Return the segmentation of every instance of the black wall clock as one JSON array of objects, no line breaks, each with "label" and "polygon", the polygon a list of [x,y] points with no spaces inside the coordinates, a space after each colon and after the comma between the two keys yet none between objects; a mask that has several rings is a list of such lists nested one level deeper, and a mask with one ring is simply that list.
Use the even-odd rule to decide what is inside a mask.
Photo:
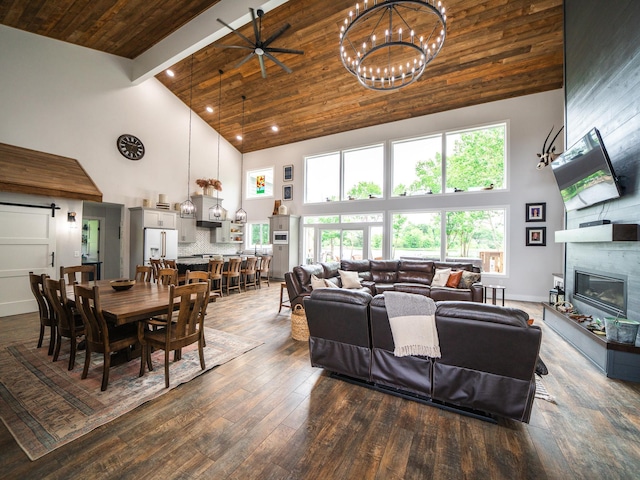
[{"label": "black wall clock", "polygon": [[143,144],[140,139],[133,135],[127,134],[123,134],[118,138],[117,143],[117,147],[119,152],[126,158],[132,160],[140,160],[144,156],[145,152],[145,148]]}]

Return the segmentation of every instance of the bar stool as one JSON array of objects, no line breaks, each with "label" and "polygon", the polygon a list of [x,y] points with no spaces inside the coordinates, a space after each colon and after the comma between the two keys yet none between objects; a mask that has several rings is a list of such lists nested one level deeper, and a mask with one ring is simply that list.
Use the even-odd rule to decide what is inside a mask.
[{"label": "bar stool", "polygon": [[286,289],[286,282],[281,282],[280,297],[280,303],[278,313],[280,313],[282,308],[282,307],[291,308],[290,300],[287,298],[285,301],[283,298],[283,293]]}]

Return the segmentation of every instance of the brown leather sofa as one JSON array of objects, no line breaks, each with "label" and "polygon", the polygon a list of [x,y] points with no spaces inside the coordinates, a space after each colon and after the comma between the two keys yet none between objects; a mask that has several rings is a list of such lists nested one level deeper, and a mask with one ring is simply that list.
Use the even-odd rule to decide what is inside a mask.
[{"label": "brown leather sofa", "polygon": [[462,270],[479,274],[480,270],[470,263],[440,262],[428,260],[404,260],[343,260],[339,262],[308,264],[294,267],[291,272],[285,273],[285,280],[292,307],[303,302],[303,299],[311,293],[311,276],[315,275],[320,278],[331,280],[336,286],[341,286],[338,269],[358,272],[362,287],[360,291],[374,295],[382,293],[387,290],[392,290],[425,295],[430,297],[437,301],[452,300],[478,302],[483,302],[483,289],[480,279],[468,288],[435,287],[431,285],[436,269],[449,268],[453,270]]},{"label": "brown leather sofa", "polygon": [[461,409],[464,413],[483,412],[495,416],[505,417],[528,423],[535,395],[535,372],[541,341],[541,332],[538,327],[527,325],[528,315],[521,310],[485,304],[454,301],[436,302],[436,324],[442,357],[438,358],[416,356],[396,357],[393,353],[395,347],[384,302],[384,295],[372,296],[362,292],[333,289],[320,289],[311,293],[304,302],[309,327],[311,364],[348,377],[368,386],[447,408]]}]

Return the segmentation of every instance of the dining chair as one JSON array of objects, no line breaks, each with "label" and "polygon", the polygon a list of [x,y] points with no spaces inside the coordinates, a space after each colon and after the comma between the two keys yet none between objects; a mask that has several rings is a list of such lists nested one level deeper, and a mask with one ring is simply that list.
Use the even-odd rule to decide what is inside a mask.
[{"label": "dining chair", "polygon": [[[93,280],[97,280],[97,275],[96,264],[91,265],[79,265],[66,267],[62,266],[60,268],[60,278],[65,278],[67,285],[72,285],[77,282],[86,283]],[[80,278],[78,281],[78,274],[80,274]]]},{"label": "dining chair", "polygon": [[198,282],[206,282],[210,280],[208,271],[193,271],[187,270],[185,276],[185,284],[193,283]]},{"label": "dining chair", "polygon": [[85,328],[86,349],[84,367],[81,379],[85,379],[88,374],[92,353],[103,353],[103,369],[101,391],[105,391],[108,385],[111,362],[111,354],[122,350],[126,351],[127,359],[130,359],[131,348],[138,344],[137,326],[133,323],[120,326],[111,326],[105,321],[102,311],[98,286],[89,288],[76,284],[74,288],[74,292],[76,307],[80,312]]},{"label": "dining chair", "polygon": [[48,305],[55,321],[56,335],[56,342],[52,362],[57,361],[60,350],[62,337],[70,338],[70,354],[68,366],[68,370],[72,370],[75,365],[75,359],[77,347],[77,338],[85,335],[85,328],[80,315],[75,315],[69,303],[66,293],[66,284],[64,278],[56,280],[47,277],[44,281],[44,290]]},{"label": "dining chair", "polygon": [[260,289],[263,282],[266,282],[268,286],[270,286],[270,282],[269,278],[270,274],[270,266],[272,259],[272,255],[262,255],[258,271],[258,285]]},{"label": "dining chair", "polygon": [[157,284],[168,285],[172,284],[177,285],[178,283],[178,273],[177,269],[169,268],[160,268],[158,271]]},{"label": "dining chair", "polygon": [[145,283],[151,282],[153,277],[153,270],[152,266],[137,265],[136,268],[135,278],[136,282],[140,282]]},{"label": "dining chair", "polygon": [[49,277],[45,274],[38,275],[29,271],[30,287],[38,305],[40,324],[40,329],[39,338],[37,344],[37,348],[41,348],[46,328],[49,327],[50,331],[50,338],[49,342],[48,355],[52,355],[54,350],[56,333],[55,328],[55,320],[45,298],[44,285],[44,280]]},{"label": "dining chair", "polygon": [[[223,271],[222,275],[225,280],[226,286],[226,291],[228,296],[230,290],[236,289],[241,293],[241,288],[240,283],[241,275],[240,270],[242,261],[240,257],[231,257],[229,259],[227,269]],[[236,279],[237,283],[233,284],[234,283],[234,279]]]},{"label": "dining chair", "polygon": [[162,262],[163,269],[164,268],[172,268],[177,269],[177,265],[176,260],[167,259],[163,259]]},{"label": "dining chair", "polygon": [[[204,351],[204,317],[206,313],[206,307],[210,292],[210,281],[186,284],[179,286],[171,285],[169,293],[169,305],[167,311],[167,319],[163,322],[159,320],[146,320],[138,323],[138,338],[142,348],[142,352],[139,377],[145,374],[145,363],[152,372],[151,348],[164,350],[165,388],[169,388],[169,355],[171,351],[178,351],[187,346],[197,342],[201,369],[205,369]],[[155,330],[150,330],[145,327],[149,322],[159,327]],[[179,307],[174,313],[174,307],[177,303]]]},{"label": "dining chair", "polygon": [[149,261],[152,268],[153,274],[153,281],[156,282],[158,281],[158,275],[159,269],[163,268],[162,260],[158,259],[154,259],[152,257]]},{"label": "dining chair", "polygon": [[211,281],[211,291],[217,293],[221,296],[223,295],[222,282],[223,275],[224,261],[215,259],[210,259],[208,265],[208,271],[209,277]]},{"label": "dining chair", "polygon": [[245,262],[245,266],[240,270],[241,276],[241,282],[244,286],[245,292],[250,285],[257,289],[257,271],[256,269],[257,257],[253,257],[247,257]]}]

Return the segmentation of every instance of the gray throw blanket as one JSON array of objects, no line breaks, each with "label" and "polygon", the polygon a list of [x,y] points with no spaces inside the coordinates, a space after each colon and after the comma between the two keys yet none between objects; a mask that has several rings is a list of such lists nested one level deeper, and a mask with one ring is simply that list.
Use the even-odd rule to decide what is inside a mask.
[{"label": "gray throw blanket", "polygon": [[441,354],[435,320],[436,305],[432,299],[422,295],[391,291],[384,292],[385,303],[395,346],[394,355],[398,356],[419,355],[440,358]]}]

